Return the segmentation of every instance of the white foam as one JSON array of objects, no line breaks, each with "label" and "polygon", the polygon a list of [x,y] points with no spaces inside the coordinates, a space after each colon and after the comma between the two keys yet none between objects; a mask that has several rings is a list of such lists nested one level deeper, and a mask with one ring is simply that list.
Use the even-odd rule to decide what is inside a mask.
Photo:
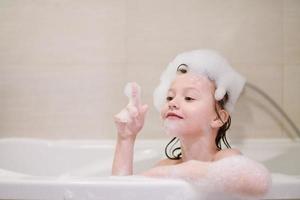
[{"label": "white foam", "polygon": [[177,121],[179,120],[174,121],[174,120],[165,119],[163,123],[164,132],[169,136],[176,137],[180,136],[183,132],[184,134],[184,123],[183,125],[182,121]]},{"label": "white foam", "polygon": [[229,157],[213,162],[210,166],[204,179],[194,180],[193,183],[198,186],[202,187],[206,184],[206,188],[210,191],[219,191],[232,196],[243,199],[257,199],[261,197],[267,193],[271,185],[271,176],[267,169],[261,164],[241,155]]},{"label": "white foam", "polygon": [[141,106],[141,88],[137,83],[133,82],[130,82],[126,84],[124,88],[124,94],[128,97],[129,101],[127,108],[123,109],[117,114],[114,116],[120,120],[118,121],[125,123],[130,122],[131,118],[130,114],[127,109],[131,109],[131,111],[136,110],[137,113],[137,108],[135,107]]},{"label": "white foam", "polygon": [[150,176],[157,178],[184,180],[190,184],[194,191],[197,191],[197,194],[201,194],[201,199],[218,200],[222,199],[223,200],[257,200],[262,198],[268,191],[271,185],[271,176],[267,169],[261,164],[242,155],[235,155],[237,156],[232,156],[216,161],[210,163],[206,172],[201,175],[196,176],[203,173],[198,173],[197,170],[205,170],[205,168],[198,167],[195,160],[195,165],[187,165],[186,168],[179,168],[175,165],[169,166],[161,166],[154,169],[150,172]]},{"label": "white foam", "polygon": [[134,103],[136,102],[134,101],[140,101],[137,103],[140,103],[141,97],[141,87],[135,82],[131,82],[127,83],[124,89],[124,93],[129,99],[129,103],[135,104]]},{"label": "white foam", "polygon": [[154,94],[154,104],[156,108],[160,111],[164,103],[166,98],[167,92],[172,82],[176,78],[177,70],[178,66],[182,64],[188,65],[188,72],[207,76],[210,79],[214,81],[216,85],[215,98],[217,100],[221,100],[227,91],[229,97],[228,101],[225,106],[230,114],[233,110],[236,102],[243,88],[246,81],[245,78],[235,71],[233,69],[227,61],[227,60],[214,50],[195,50],[193,51],[187,52],[179,54],[172,62],[170,62],[166,69],[162,74],[160,78],[160,82],[159,86],[155,89]]}]

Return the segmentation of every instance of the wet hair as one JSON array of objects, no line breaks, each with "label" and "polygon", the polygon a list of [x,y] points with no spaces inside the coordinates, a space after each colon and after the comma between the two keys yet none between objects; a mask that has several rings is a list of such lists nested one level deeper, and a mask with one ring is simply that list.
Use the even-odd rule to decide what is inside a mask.
[{"label": "wet hair", "polygon": [[[215,143],[218,150],[222,149],[221,141],[223,141],[223,142],[227,148],[231,148],[231,147],[228,142],[226,136],[226,131],[230,128],[231,122],[231,117],[229,116],[227,121],[223,122],[218,111],[217,105],[222,109],[224,109],[224,107],[228,100],[228,94],[226,93],[223,99],[220,100],[216,102],[215,106],[215,110],[219,119],[224,123],[223,124],[219,129],[217,133],[217,135],[215,139]],[[165,154],[169,159],[173,160],[177,160],[181,159],[182,155],[181,151],[181,147],[178,147],[174,148],[177,143],[178,143],[179,139],[180,138],[175,137],[166,145],[165,150]],[[188,72],[188,65],[186,64],[180,64],[177,69],[177,73],[184,74]]]}]

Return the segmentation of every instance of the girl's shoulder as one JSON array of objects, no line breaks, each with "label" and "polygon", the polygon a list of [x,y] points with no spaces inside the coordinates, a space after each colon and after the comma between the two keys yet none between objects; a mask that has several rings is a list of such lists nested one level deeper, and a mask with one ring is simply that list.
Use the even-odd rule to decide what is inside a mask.
[{"label": "girl's shoulder", "polygon": [[242,153],[240,152],[241,151],[235,148],[231,148],[229,149],[223,149],[217,152],[214,157],[214,161],[216,161],[222,159],[226,157],[237,155],[242,155]]},{"label": "girl's shoulder", "polygon": [[155,164],[156,167],[159,166],[174,165],[179,164],[183,161],[179,160],[171,160],[167,158],[165,159],[163,159],[159,161]]},{"label": "girl's shoulder", "polygon": [[[229,148],[231,149],[223,149],[217,152],[214,157],[213,160],[214,161],[220,160],[227,157],[235,155],[242,155],[242,154],[238,149],[234,148]],[[155,164],[155,167],[161,166],[174,165],[182,163],[182,160],[171,160],[167,158],[159,161]]]}]

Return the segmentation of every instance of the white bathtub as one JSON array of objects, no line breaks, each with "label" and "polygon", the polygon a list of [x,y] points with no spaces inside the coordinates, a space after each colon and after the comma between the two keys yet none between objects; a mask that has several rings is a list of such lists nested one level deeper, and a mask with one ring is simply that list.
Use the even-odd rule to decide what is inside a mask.
[{"label": "white bathtub", "polygon": [[[0,199],[47,199],[51,200],[66,199],[87,199],[92,200],[97,199],[134,200],[185,199],[196,200],[207,199],[205,195],[188,183],[182,180],[164,179],[157,179],[145,178],[137,176],[125,177],[110,177],[110,173],[114,149],[115,141],[56,141],[29,139],[12,138],[10,139],[0,139]],[[232,146],[239,148],[243,153],[249,157],[265,164],[272,173],[273,184],[271,190],[264,199],[300,199],[300,141],[290,141],[289,139],[265,140],[249,140],[241,142],[231,142]],[[164,156],[164,150],[165,144],[169,141],[163,140],[137,140],[135,150],[135,167],[134,172],[137,173],[148,169],[156,162]]]}]

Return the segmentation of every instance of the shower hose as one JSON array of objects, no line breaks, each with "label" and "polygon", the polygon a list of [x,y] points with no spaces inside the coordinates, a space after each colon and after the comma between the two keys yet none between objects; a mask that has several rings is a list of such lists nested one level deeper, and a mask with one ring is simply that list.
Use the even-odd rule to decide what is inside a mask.
[{"label": "shower hose", "polygon": [[290,118],[278,104],[263,91],[261,89],[254,85],[248,82],[246,83],[246,87],[250,88],[258,93],[268,101],[279,113],[283,116],[299,137],[300,137],[300,133],[299,129],[295,124]]}]

